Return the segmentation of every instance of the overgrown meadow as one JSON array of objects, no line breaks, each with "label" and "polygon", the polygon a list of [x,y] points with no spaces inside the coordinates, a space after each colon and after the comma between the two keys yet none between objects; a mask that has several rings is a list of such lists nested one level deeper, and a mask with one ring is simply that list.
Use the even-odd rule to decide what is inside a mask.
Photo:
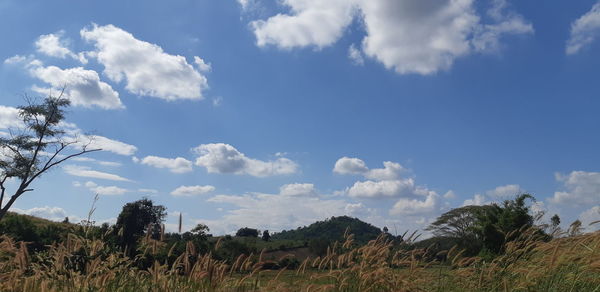
[{"label": "overgrown meadow", "polygon": [[40,251],[31,252],[27,242],[16,241],[5,235],[0,238],[0,280],[2,291],[600,291],[600,232],[572,236],[557,236],[549,241],[542,238],[537,228],[531,227],[513,231],[514,239],[504,244],[503,253],[490,260],[480,256],[465,256],[464,251],[455,246],[448,250],[439,251],[433,246],[418,248],[410,235],[400,240],[383,234],[363,245],[356,243],[353,234],[347,232],[342,240],[329,245],[323,256],[309,257],[296,264],[276,266],[292,255],[285,255],[275,261],[266,259],[267,248],[258,253],[241,254],[233,260],[223,259],[222,254],[228,239],[222,237],[202,251],[191,241],[169,245],[164,238],[154,239],[150,232],[140,239],[134,257],[129,257],[109,244],[104,234],[98,234],[98,228],[88,225],[73,228],[64,240],[55,242]]}]

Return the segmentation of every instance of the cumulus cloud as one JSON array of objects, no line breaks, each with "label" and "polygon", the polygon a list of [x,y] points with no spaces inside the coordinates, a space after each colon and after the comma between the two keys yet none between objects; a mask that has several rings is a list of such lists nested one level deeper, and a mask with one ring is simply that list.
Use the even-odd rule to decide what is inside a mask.
[{"label": "cumulus cloud", "polygon": [[407,179],[403,180],[369,181],[356,182],[352,187],[347,189],[346,193],[352,197],[364,197],[368,198],[387,197],[396,197],[406,195],[412,195],[415,188],[415,184],[413,179]]},{"label": "cumulus cloud", "polygon": [[474,199],[468,199],[463,202],[463,206],[477,205],[478,206],[485,205],[489,203],[488,201],[487,203],[485,196],[480,194],[475,194],[473,198]]},{"label": "cumulus cloud", "polygon": [[118,162],[108,161],[97,160],[97,159],[86,157],[80,157],[82,156],[78,157],[71,158],[72,161],[81,162],[86,162],[93,163],[104,166],[114,167],[118,167],[122,165],[122,164]]},{"label": "cumulus cloud", "polygon": [[250,23],[256,37],[258,46],[274,45],[280,48],[288,49],[296,47],[314,46],[318,48],[329,46],[335,42],[341,37],[344,30],[351,22],[356,11],[356,1],[350,0],[331,0],[327,1],[313,0],[286,0],[282,3],[290,8],[292,14],[278,14],[265,20],[257,20]]},{"label": "cumulus cloud", "polygon": [[93,107],[99,107],[105,109],[120,109],[124,108],[118,93],[108,84],[100,80],[98,73],[92,70],[87,70],[81,67],[62,69],[56,66],[44,66],[39,60],[33,60],[26,65],[30,74],[34,77],[46,83],[52,87],[49,88],[33,87],[34,90],[47,95],[52,93],[56,94],[65,88],[64,95],[71,101],[74,106]]},{"label": "cumulus cloud", "polygon": [[187,61],[185,56],[166,54],[160,46],[136,39],[132,34],[113,25],[99,26],[95,24],[91,27],[82,29],[80,33],[83,39],[94,44],[96,49],[92,55],[105,67],[104,74],[110,79],[116,82],[126,81],[126,90],[135,94],[155,97],[167,100],[190,99],[203,99],[202,93],[208,86],[207,79],[191,65]]},{"label": "cumulus cloud", "polygon": [[12,208],[9,210],[17,213],[43,218],[50,220],[57,221],[64,220],[65,217],[68,217],[66,212],[63,208],[57,207],[43,206],[45,207],[36,207],[29,209]]},{"label": "cumulus cloud", "polygon": [[[120,155],[127,156],[131,156],[137,151],[137,147],[120,141],[111,139],[103,136],[95,135],[82,135],[77,137],[78,141],[79,142],[75,145],[79,147],[85,146],[89,149],[100,149]],[[80,132],[77,129],[76,132]]]},{"label": "cumulus cloud", "polygon": [[102,195],[109,195],[107,196],[116,195],[123,195],[127,193],[135,193],[133,192],[148,194],[155,194],[159,191],[152,189],[146,189],[142,188],[135,190],[128,189],[116,186],[101,186],[92,181],[88,181],[82,184],[82,182],[74,181],[72,186],[79,187],[83,187],[87,188],[91,192],[95,194]]},{"label": "cumulus cloud", "polygon": [[204,194],[211,192],[215,190],[214,186],[207,185],[203,186],[198,185],[194,186],[181,186],[171,192],[171,195],[176,196],[192,196]]},{"label": "cumulus cloud", "polygon": [[196,160],[195,164],[206,168],[209,173],[217,173],[244,174],[259,177],[263,177],[277,175],[293,174],[297,171],[298,167],[296,163],[289,159],[281,157],[271,161],[265,161],[249,158],[232,146],[228,144],[220,143],[215,143],[211,144],[203,144],[197,147],[192,150],[199,156]]},{"label": "cumulus cloud", "polygon": [[356,48],[357,47],[353,44],[349,47],[348,52],[348,57],[352,62],[353,64],[358,65],[364,65],[364,59],[360,50]]},{"label": "cumulus cloud", "polygon": [[511,198],[522,193],[521,187],[518,185],[514,184],[510,184],[510,185],[499,186],[492,190],[486,191],[486,195],[490,197],[497,198]]},{"label": "cumulus cloud", "polygon": [[168,169],[171,173],[186,173],[192,171],[192,162],[186,159],[179,157],[173,159],[165,158],[154,156],[148,156],[138,161],[142,164],[158,168],[164,168]]},{"label": "cumulus cloud", "polygon": [[[341,38],[344,31],[356,16],[364,23],[366,31],[361,50],[363,54],[380,62],[387,68],[402,74],[412,73],[423,74],[430,74],[450,68],[456,58],[479,52],[496,49],[502,36],[508,34],[528,34],[533,32],[532,26],[517,13],[509,10],[506,0],[493,0],[485,12],[488,17],[483,17],[482,12],[478,12],[474,0],[342,0],[330,1],[308,0],[286,0],[282,2],[290,10],[288,14],[281,13],[264,20],[252,21],[251,25],[259,46],[273,45],[285,49],[312,46],[319,48],[330,46]],[[358,49],[350,47],[350,56],[359,56]]]},{"label": "cumulus cloud", "polygon": [[22,125],[22,121],[19,117],[19,110],[16,108],[4,106],[0,105],[0,129],[7,129],[21,126]]},{"label": "cumulus cloud", "polygon": [[58,33],[54,34],[41,35],[36,41],[35,44],[37,51],[41,53],[49,56],[54,57],[65,59],[66,57],[70,57],[83,63],[87,63],[87,59],[85,58],[84,54],[76,54],[71,51],[67,46],[68,42],[62,39],[65,31],[59,31]]},{"label": "cumulus cloud", "polygon": [[389,211],[390,215],[423,215],[430,214],[439,210],[439,196],[434,192],[429,192],[429,193],[424,200],[403,198],[399,200],[394,204],[393,208]]},{"label": "cumulus cloud", "polygon": [[98,186],[91,188],[91,192],[92,191],[97,194],[102,195],[122,195],[130,191],[128,190],[120,187],[114,186]]},{"label": "cumulus cloud", "polygon": [[364,174],[369,170],[363,160],[356,158],[342,157],[336,161],[333,171],[334,173],[343,174]]},{"label": "cumulus cloud", "polygon": [[362,204],[350,203],[343,200],[327,200],[316,197],[296,196],[288,196],[265,194],[248,194],[240,196],[228,195],[218,195],[208,199],[208,202],[223,204],[233,205],[234,209],[226,212],[223,217],[216,220],[202,220],[202,222],[210,226],[211,230],[217,233],[232,233],[242,227],[249,226],[261,229],[267,229],[271,231],[279,231],[303,226],[334,216],[339,216],[343,215],[354,216],[364,213],[366,208]]},{"label": "cumulus cloud", "polygon": [[[585,227],[586,231],[591,231],[598,230],[600,227],[600,206],[595,206],[591,208],[587,210],[586,210],[580,214],[579,219],[582,223],[582,226]],[[593,226],[589,224],[594,223]]]},{"label": "cumulus cloud", "polygon": [[70,175],[80,177],[94,178],[106,180],[131,182],[130,180],[120,176],[114,174],[93,170],[88,167],[73,165],[64,165],[63,168],[64,172]]},{"label": "cumulus cloud", "polygon": [[10,57],[4,60],[4,63],[7,64],[17,64],[25,62],[27,59],[27,57],[19,55],[15,55],[15,56]]},{"label": "cumulus cloud", "polygon": [[336,161],[333,172],[339,174],[356,174],[361,175],[368,179],[379,180],[391,180],[399,178],[401,172],[407,170],[399,164],[394,162],[388,161],[384,162],[384,168],[380,169],[369,169],[363,160],[356,158],[342,157]]},{"label": "cumulus cloud", "polygon": [[486,205],[491,203],[500,199],[511,199],[518,195],[523,193],[523,192],[520,186],[516,184],[511,184],[507,185],[499,186],[491,190],[488,190],[483,193],[475,194],[472,199],[468,199],[463,202],[463,206],[474,205]]},{"label": "cumulus cloud", "polygon": [[280,187],[280,195],[289,196],[313,196],[317,194],[317,191],[314,185],[315,184],[305,183],[295,183],[293,184],[287,184]]},{"label": "cumulus cloud", "polygon": [[444,198],[449,199],[455,199],[456,197],[456,195],[454,191],[450,190],[451,191],[447,191],[443,196]]},{"label": "cumulus cloud", "polygon": [[564,191],[555,192],[553,197],[550,200],[551,203],[557,204],[580,205],[589,205],[600,204],[600,173],[596,172],[574,171],[569,174],[565,175],[557,173],[555,176],[556,180],[563,183]]},{"label": "cumulus cloud", "polygon": [[595,41],[600,31],[600,2],[593,5],[592,9],[579,18],[571,24],[570,38],[567,42],[566,53],[570,55],[578,53],[582,49]]},{"label": "cumulus cloud", "polygon": [[210,72],[212,69],[212,67],[210,63],[206,63],[203,59],[197,56],[194,56],[194,62],[198,67],[198,69],[202,72]]}]

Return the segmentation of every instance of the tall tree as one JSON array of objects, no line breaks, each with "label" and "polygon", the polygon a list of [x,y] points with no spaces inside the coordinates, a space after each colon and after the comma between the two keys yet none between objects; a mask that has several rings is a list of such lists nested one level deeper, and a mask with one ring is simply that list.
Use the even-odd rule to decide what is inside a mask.
[{"label": "tall tree", "polygon": [[269,241],[271,237],[270,234],[268,230],[264,230],[262,236],[262,240],[265,241]]},{"label": "tall tree", "polygon": [[[85,144],[80,150],[74,151],[75,147],[69,147],[81,144],[78,140],[64,131],[61,123],[65,117],[65,110],[70,104],[69,100],[62,97],[62,92],[58,97],[48,96],[41,103],[26,97],[27,105],[19,107],[19,117],[22,123],[19,127],[9,129],[7,136],[0,136],[0,220],[2,219],[17,199],[25,193],[33,190],[30,186],[35,180],[55,166],[72,158],[101,149],[89,149]],[[6,183],[10,178],[18,181],[16,189],[4,204],[6,192]]]},{"label": "tall tree", "polygon": [[533,226],[534,219],[529,210],[529,206],[525,203],[528,199],[534,201],[535,199],[531,194],[522,194],[511,200],[505,200],[501,205],[495,204],[489,205],[492,207],[479,215],[477,219],[476,233],[482,242],[485,252],[493,255],[502,253],[506,242],[512,241],[518,238],[520,234],[514,231]]},{"label": "tall tree", "polygon": [[117,219],[115,229],[120,235],[120,244],[128,256],[133,255],[138,239],[147,232],[151,232],[153,237],[157,237],[160,231],[160,227],[166,215],[167,215],[165,206],[159,205],[154,205],[152,200],[145,198],[137,201],[125,204]]},{"label": "tall tree", "polygon": [[490,206],[482,206],[470,205],[452,209],[441,215],[425,229],[431,231],[435,236],[450,239],[454,242],[461,248],[465,250],[466,255],[473,255],[479,252],[482,243],[478,240],[475,228],[478,222],[478,218],[484,213],[494,207]]},{"label": "tall tree", "polygon": [[242,228],[241,228],[236,232],[236,236],[239,237],[258,237],[259,233],[257,229],[250,228],[246,227]]}]

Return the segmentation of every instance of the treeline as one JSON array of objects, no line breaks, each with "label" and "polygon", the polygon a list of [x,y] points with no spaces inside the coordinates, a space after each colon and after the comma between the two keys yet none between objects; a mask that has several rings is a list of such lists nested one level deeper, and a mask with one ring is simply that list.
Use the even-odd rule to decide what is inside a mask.
[{"label": "treeline", "polygon": [[[536,240],[547,241],[562,234],[559,227],[560,219],[556,214],[549,223],[541,224],[531,213],[530,204],[534,199],[530,194],[523,194],[501,203],[481,206],[466,206],[453,209],[439,216],[426,230],[434,235],[426,240],[416,241],[419,236],[418,232],[408,232],[394,237],[385,226],[382,230],[358,219],[345,216],[335,217],[293,230],[270,234],[268,230],[260,230],[248,227],[240,228],[234,236],[213,237],[208,226],[201,224],[186,232],[165,232],[163,223],[167,213],[164,206],[154,204],[153,200],[143,199],[124,205],[114,225],[106,223],[96,226],[93,221],[85,220],[78,224],[68,223],[68,219],[61,223],[10,213],[0,222],[0,234],[8,235],[15,240],[27,242],[28,249],[33,252],[42,252],[54,243],[65,241],[70,234],[88,238],[101,239],[112,252],[120,252],[134,260],[140,268],[148,268],[154,261],[169,262],[193,248],[195,254],[202,255],[209,253],[216,259],[232,263],[242,255],[258,255],[262,252],[273,253],[284,251],[292,255],[279,262],[272,262],[271,267],[296,267],[299,262],[293,257],[324,256],[335,242],[341,242],[347,234],[353,234],[353,244],[358,247],[382,236],[398,249],[429,249],[429,256],[444,257],[443,251],[452,249],[461,250],[464,256],[476,256],[491,259],[503,254],[506,244],[517,239],[524,230],[533,230]],[[568,235],[577,235],[581,229],[581,223],[575,222],[568,231]],[[152,254],[146,251],[152,247]]]}]

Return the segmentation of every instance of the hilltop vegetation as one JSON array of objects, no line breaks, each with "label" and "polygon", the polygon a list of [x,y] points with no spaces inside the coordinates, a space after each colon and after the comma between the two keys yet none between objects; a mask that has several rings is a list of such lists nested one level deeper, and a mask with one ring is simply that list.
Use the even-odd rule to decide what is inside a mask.
[{"label": "hilltop vegetation", "polygon": [[368,223],[362,221],[356,218],[352,218],[347,216],[341,216],[339,217],[332,217],[329,219],[323,221],[319,221],[304,227],[299,227],[296,229],[273,234],[272,238],[275,240],[280,240],[284,239],[289,240],[304,240],[321,239],[330,242],[339,241],[343,240],[344,235],[347,231],[354,234],[356,243],[365,244],[369,241],[377,238],[382,232],[382,230]]},{"label": "hilltop vegetation", "polygon": [[146,199],[125,204],[116,225],[92,226],[88,220],[77,224],[53,222],[29,216],[10,213],[0,223],[0,278],[3,284],[1,291],[362,291],[598,291],[600,287],[600,232],[580,235],[580,224],[575,224],[566,232],[557,232],[558,217],[552,219],[553,227],[536,224],[527,204],[531,195],[521,195],[512,200],[486,206],[469,206],[453,209],[441,215],[429,228],[435,236],[415,243],[415,234],[396,237],[356,218],[335,217],[293,230],[272,234],[247,227],[239,229],[235,236],[212,236],[207,225],[199,224],[187,233],[166,233],[160,224],[166,215],[166,208]]}]

